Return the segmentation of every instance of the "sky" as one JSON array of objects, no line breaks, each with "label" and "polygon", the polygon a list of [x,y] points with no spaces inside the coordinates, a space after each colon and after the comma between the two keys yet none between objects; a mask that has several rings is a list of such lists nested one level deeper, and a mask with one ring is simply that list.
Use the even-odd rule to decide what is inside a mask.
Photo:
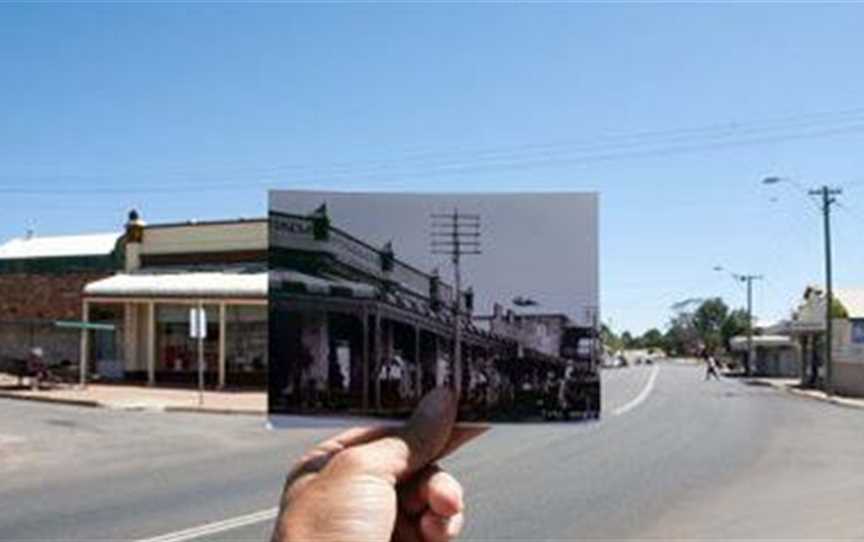
[{"label": "sky", "polygon": [[[806,189],[826,183],[844,188],[832,215],[835,285],[864,286],[861,233],[864,222],[864,65],[864,6],[781,4],[379,4],[2,4],[0,14],[0,242],[33,229],[38,236],[119,230],[128,209],[135,206],[149,222],[265,215],[268,189],[456,191],[599,191],[600,300],[605,321],[615,329],[639,332],[668,323],[671,304],[686,298],[720,296],[736,307],[746,302],[741,286],[713,266],[766,277],[754,285],[754,312],[761,323],[786,317],[807,284],[823,281],[821,215]],[[766,174],[787,176],[795,181],[766,186],[759,182]]]},{"label": "sky", "polygon": [[[334,226],[376,247],[382,247],[389,241],[398,260],[427,273],[437,268],[443,280],[452,286],[456,282],[450,255],[435,254],[430,250],[433,240],[439,244],[437,252],[452,248],[439,245],[453,241],[440,235],[452,230],[443,219],[432,216],[457,212],[470,215],[462,220],[466,254],[460,261],[461,289],[471,287],[474,293],[474,315],[491,315],[495,303],[518,312],[564,313],[577,325],[590,326],[597,312],[599,298],[598,277],[597,194],[576,192],[504,194],[499,193],[465,194],[346,193],[274,190],[269,193],[268,206],[269,210],[306,215],[326,202],[329,217]],[[518,297],[529,298],[539,304],[529,308],[514,306],[511,301]],[[271,237],[271,247],[278,246],[278,241]]]}]

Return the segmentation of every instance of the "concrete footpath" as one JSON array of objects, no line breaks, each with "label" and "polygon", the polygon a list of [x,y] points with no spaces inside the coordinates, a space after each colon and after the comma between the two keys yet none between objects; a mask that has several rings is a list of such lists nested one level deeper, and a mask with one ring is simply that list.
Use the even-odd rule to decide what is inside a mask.
[{"label": "concrete footpath", "polygon": [[204,391],[203,402],[200,406],[198,390],[125,385],[99,384],[90,384],[84,389],[71,384],[55,385],[48,389],[32,390],[28,387],[18,386],[18,379],[0,375],[0,397],[5,398],[127,410],[139,410],[263,415],[267,409],[267,397],[265,391]]},{"label": "concrete footpath", "polygon": [[824,401],[843,406],[857,408],[864,408],[864,398],[854,398],[835,395],[829,396],[822,390],[806,388],[800,387],[800,380],[795,378],[780,378],[748,377],[741,380],[750,385],[756,385],[769,386],[799,396]]}]

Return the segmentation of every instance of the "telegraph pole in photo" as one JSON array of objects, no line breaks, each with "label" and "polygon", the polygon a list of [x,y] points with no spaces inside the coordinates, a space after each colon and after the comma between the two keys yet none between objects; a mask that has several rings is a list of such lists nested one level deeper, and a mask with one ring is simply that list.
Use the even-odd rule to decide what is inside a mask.
[{"label": "telegraph pole in photo", "polygon": [[432,214],[432,232],[431,249],[433,254],[443,254],[451,257],[454,273],[453,328],[453,372],[454,376],[452,384],[457,396],[461,395],[462,376],[461,342],[462,308],[461,273],[460,265],[462,255],[474,255],[481,254],[480,247],[480,215],[460,213],[457,207],[451,214]]}]

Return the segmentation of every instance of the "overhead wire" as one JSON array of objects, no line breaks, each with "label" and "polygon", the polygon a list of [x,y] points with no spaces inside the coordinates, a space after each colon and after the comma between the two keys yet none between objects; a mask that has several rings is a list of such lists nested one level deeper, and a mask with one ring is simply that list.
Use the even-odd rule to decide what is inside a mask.
[{"label": "overhead wire", "polygon": [[[89,186],[74,188],[31,186],[0,186],[0,193],[15,194],[50,194],[173,193],[203,190],[229,190],[255,188],[281,182],[280,178],[290,171],[299,174],[289,180],[294,184],[315,184],[328,181],[381,179],[380,175],[387,175],[394,180],[405,180],[444,175],[461,175],[478,172],[508,171],[634,158],[646,158],[753,145],[789,140],[826,137],[864,132],[864,109],[856,109],[840,114],[803,116],[761,125],[738,123],[708,127],[636,133],[605,138],[601,137],[575,144],[541,144],[522,146],[529,151],[519,151],[519,147],[500,147],[465,155],[454,153],[433,153],[420,160],[407,158],[354,163],[348,162],[327,165],[295,164],[247,169],[235,168],[235,175],[227,179],[218,175],[205,175],[203,182],[187,182],[200,180],[201,176],[186,176],[184,183],[115,186]],[[241,176],[253,180],[240,181]]]}]

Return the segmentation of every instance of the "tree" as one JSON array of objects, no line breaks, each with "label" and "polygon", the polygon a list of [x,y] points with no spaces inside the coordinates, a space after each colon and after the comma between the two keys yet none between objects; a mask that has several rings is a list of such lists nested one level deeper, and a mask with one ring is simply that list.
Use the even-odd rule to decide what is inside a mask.
[{"label": "tree", "polygon": [[607,324],[601,324],[600,337],[603,344],[612,351],[616,351],[622,349],[622,341]]},{"label": "tree", "polygon": [[640,340],[643,347],[648,348],[652,348],[665,349],[665,342],[663,334],[657,328],[652,328],[644,332]]},{"label": "tree", "polygon": [[848,318],[848,312],[844,305],[836,297],[832,296],[831,315],[832,319],[844,319]]},{"label": "tree", "polygon": [[715,351],[724,345],[722,329],[725,322],[729,314],[729,308],[722,299],[718,297],[705,300],[696,310],[693,316],[693,323],[704,346],[709,351]]},{"label": "tree", "polygon": [[693,322],[693,314],[689,312],[681,311],[671,318],[664,336],[664,342],[667,353],[675,355],[691,355],[697,353],[701,348],[699,334]]},{"label": "tree", "polygon": [[727,316],[722,325],[721,332],[723,346],[728,350],[730,346],[730,339],[735,336],[747,334],[748,328],[748,312],[744,309],[740,308],[731,311]]},{"label": "tree", "polygon": [[621,340],[623,348],[627,349],[636,348],[636,341],[630,332],[625,330],[621,336]]}]

